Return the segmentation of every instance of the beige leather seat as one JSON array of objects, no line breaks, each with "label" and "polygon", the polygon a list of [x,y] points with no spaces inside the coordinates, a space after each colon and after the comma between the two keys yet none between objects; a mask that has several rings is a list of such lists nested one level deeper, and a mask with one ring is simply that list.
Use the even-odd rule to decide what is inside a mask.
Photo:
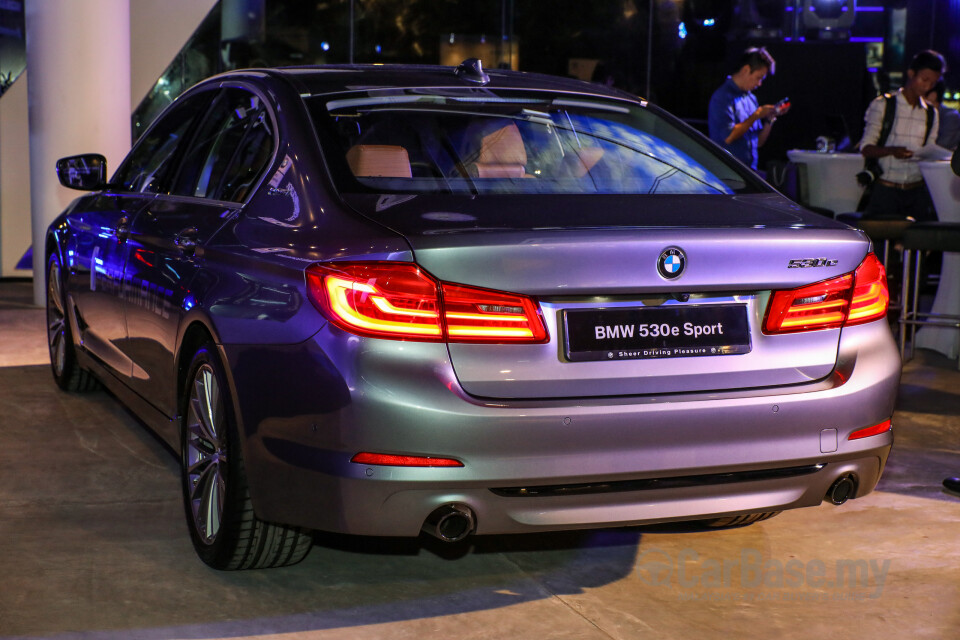
[{"label": "beige leather seat", "polygon": [[527,157],[520,131],[514,123],[510,123],[505,126],[481,138],[480,152],[477,160],[473,165],[477,176],[481,178],[518,178],[529,177],[525,172]]},{"label": "beige leather seat", "polygon": [[404,147],[391,145],[355,145],[348,150],[346,157],[349,166],[355,177],[388,177],[411,178],[412,174],[408,152]]}]

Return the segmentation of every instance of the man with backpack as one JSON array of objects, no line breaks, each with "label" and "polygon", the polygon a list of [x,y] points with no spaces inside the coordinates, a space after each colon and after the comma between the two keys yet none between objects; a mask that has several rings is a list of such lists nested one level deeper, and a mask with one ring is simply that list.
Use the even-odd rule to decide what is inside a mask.
[{"label": "man with backpack", "polygon": [[864,218],[936,220],[931,199],[924,183],[917,161],[911,159],[918,150],[937,139],[939,123],[936,110],[922,99],[937,83],[946,69],[944,58],[937,51],[927,50],[915,55],[907,71],[904,85],[897,93],[879,96],[871,102],[866,112],[864,134],[860,144],[861,154],[866,158],[868,171],[874,175],[870,196],[863,214]]}]

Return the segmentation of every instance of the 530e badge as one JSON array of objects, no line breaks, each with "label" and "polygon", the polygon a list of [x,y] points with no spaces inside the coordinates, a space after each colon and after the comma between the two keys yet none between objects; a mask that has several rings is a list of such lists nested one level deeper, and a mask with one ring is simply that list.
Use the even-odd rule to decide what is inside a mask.
[{"label": "530e badge", "polygon": [[800,268],[823,267],[830,267],[838,264],[838,260],[834,259],[820,258],[815,258],[813,259],[793,259],[788,261],[788,268]]}]

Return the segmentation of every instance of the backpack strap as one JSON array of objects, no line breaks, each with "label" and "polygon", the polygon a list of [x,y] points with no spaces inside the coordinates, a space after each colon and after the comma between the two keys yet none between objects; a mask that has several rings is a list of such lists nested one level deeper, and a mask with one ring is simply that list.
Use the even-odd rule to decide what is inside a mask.
[{"label": "backpack strap", "polygon": [[[885,103],[884,106],[884,112],[880,131],[876,146],[883,147],[886,143],[893,126],[896,112],[896,95],[891,93],[887,93],[883,95]],[[930,125],[928,123],[928,134]]]},{"label": "backpack strap", "polygon": [[[887,140],[892,129],[896,111],[896,94],[888,93],[883,95],[885,100],[884,111],[880,132],[876,146],[885,146]],[[935,110],[931,105],[924,103],[926,107],[926,125],[923,145],[925,146],[928,142],[935,118]]]}]

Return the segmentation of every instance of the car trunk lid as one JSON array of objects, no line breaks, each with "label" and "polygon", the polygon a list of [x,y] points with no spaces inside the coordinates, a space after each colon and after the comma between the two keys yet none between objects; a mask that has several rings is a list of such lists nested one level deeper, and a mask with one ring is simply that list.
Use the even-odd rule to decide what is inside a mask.
[{"label": "car trunk lid", "polygon": [[[835,367],[840,329],[765,336],[761,328],[771,291],[794,288],[854,271],[866,255],[870,242],[859,232],[785,203],[779,196],[754,196],[659,199],[589,197],[590,210],[575,216],[578,203],[523,198],[430,200],[429,208],[415,198],[389,204],[394,216],[378,218],[408,238],[418,264],[443,281],[530,295],[538,302],[551,339],[546,344],[449,344],[451,361],[463,389],[477,397],[523,399],[699,392],[797,384],[826,377]],[[552,217],[559,224],[538,226],[551,204],[558,208]],[[664,273],[664,262],[683,261],[679,274]],[[650,341],[650,332],[674,334]],[[495,216],[482,213],[484,206],[495,211]]]}]

